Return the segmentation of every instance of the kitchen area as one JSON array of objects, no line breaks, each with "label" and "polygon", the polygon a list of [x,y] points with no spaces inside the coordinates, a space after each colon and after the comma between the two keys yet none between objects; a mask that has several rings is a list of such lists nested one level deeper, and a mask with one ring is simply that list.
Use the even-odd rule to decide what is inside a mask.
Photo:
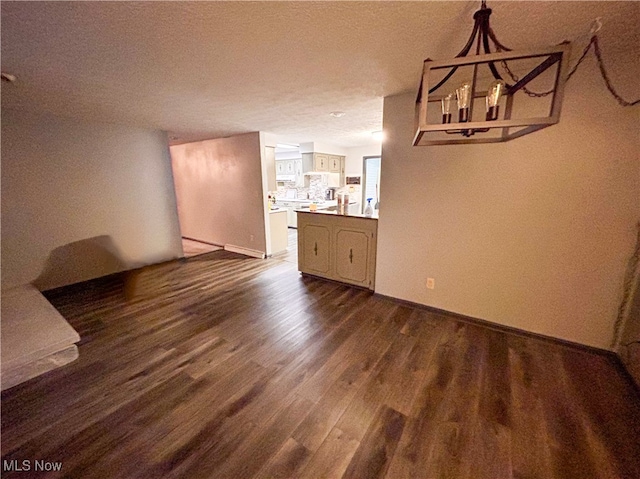
[{"label": "kitchen area", "polygon": [[[279,145],[271,153],[273,158],[268,162],[276,171],[269,185],[277,187],[268,193],[268,208],[271,226],[271,242],[273,254],[284,260],[296,263],[301,273],[342,282],[373,290],[375,282],[375,258],[376,254],[378,205],[377,190],[379,171],[370,180],[373,186],[362,183],[362,175],[345,176],[345,155],[316,148],[311,148],[301,145]],[[374,203],[368,202],[362,207],[363,195],[373,195]],[[365,154],[363,160],[366,166],[368,158]]]},{"label": "kitchen area", "polygon": [[269,193],[271,211],[283,209],[287,211],[287,227],[292,228],[297,228],[297,211],[319,211],[323,210],[334,211],[338,208],[338,201],[345,204],[347,214],[359,214],[361,210],[360,195],[360,177],[345,177],[345,156],[337,154],[311,151],[305,151],[305,145],[291,145],[279,144],[275,149],[275,181],[276,189]]},{"label": "kitchen area", "polygon": [[362,196],[377,196],[376,187],[368,188],[365,170],[362,166],[366,158],[379,156],[380,145],[347,148],[315,142],[286,145],[268,133],[252,132],[229,137],[172,145],[170,149],[178,214],[183,245],[187,241],[259,258],[281,255],[293,256],[297,254],[298,221],[300,212],[335,213],[339,208],[348,215],[362,214]]}]

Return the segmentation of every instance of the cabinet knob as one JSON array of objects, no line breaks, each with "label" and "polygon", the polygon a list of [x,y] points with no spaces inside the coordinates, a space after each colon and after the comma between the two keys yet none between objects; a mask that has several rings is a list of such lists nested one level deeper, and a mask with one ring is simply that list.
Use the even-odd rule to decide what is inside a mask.
[{"label": "cabinet knob", "polygon": [[314,247],[314,253],[317,257],[318,246],[317,248],[317,242],[315,242]]},{"label": "cabinet knob", "polygon": [[350,251],[349,257],[350,263],[353,263],[353,251],[351,248]]}]

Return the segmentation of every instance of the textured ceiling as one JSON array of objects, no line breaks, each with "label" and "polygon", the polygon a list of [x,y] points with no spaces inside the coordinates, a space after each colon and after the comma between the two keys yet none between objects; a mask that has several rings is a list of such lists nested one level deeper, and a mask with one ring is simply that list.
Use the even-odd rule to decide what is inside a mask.
[{"label": "textured ceiling", "polygon": [[[443,59],[456,55],[470,34],[473,12],[479,8],[479,2],[13,2],[1,2],[2,70],[18,76],[16,84],[2,84],[2,108],[40,110],[61,116],[118,123],[165,130],[182,141],[225,136],[250,131],[268,131],[289,142],[322,141],[348,147],[371,143],[370,132],[382,128],[382,103],[385,96],[417,89],[424,58]],[[525,49],[577,39],[573,58],[585,44],[593,18],[602,17],[601,43],[607,59],[631,53],[637,62],[640,26],[640,2],[487,2],[493,10],[492,25],[501,41],[512,48]],[[332,118],[329,113],[338,109],[347,113],[341,118]]]}]

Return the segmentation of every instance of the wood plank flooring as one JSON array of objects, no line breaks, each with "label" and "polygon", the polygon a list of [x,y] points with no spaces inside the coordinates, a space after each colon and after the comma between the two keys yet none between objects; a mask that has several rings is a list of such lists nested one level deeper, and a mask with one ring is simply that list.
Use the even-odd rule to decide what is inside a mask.
[{"label": "wood plank flooring", "polygon": [[[640,398],[613,358],[527,336],[507,333],[400,304],[362,290],[298,275],[296,265],[284,258],[263,260],[220,251],[149,268],[136,275],[136,292],[127,299],[117,278],[56,289],[45,294],[82,336],[78,361],[2,393],[2,477],[135,478],[340,478],[607,479],[640,477]],[[36,460],[62,464],[61,471],[35,471]]]}]

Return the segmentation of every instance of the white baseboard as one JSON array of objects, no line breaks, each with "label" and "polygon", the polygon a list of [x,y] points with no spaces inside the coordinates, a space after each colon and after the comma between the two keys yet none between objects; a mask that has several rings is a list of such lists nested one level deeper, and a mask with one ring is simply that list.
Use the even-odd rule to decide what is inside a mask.
[{"label": "white baseboard", "polygon": [[261,259],[265,259],[265,252],[260,251],[242,247],[234,245],[227,244],[223,246],[226,251],[233,252]]}]

